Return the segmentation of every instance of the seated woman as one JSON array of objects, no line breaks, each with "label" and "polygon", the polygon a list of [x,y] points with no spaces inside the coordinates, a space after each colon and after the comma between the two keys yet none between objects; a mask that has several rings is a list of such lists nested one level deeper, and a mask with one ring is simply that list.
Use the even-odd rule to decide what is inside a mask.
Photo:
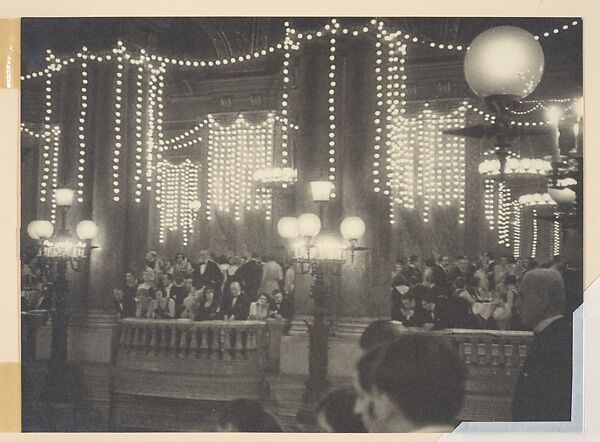
[{"label": "seated woman", "polygon": [[135,300],[136,304],[136,317],[141,318],[148,317],[150,301],[155,298],[155,292],[156,290],[154,285],[155,275],[154,271],[147,268],[143,274],[143,281],[137,288],[136,296]]},{"label": "seated woman", "polygon": [[171,319],[175,318],[176,314],[176,307],[175,300],[166,293],[162,291],[157,291],[156,296],[156,302],[155,317],[161,319]]},{"label": "seated woman", "polygon": [[261,293],[258,298],[256,302],[252,302],[250,305],[249,315],[248,319],[253,320],[265,320],[269,315],[269,303],[268,298],[266,293]]},{"label": "seated woman", "polygon": [[199,314],[199,300],[202,294],[201,290],[194,290],[193,286],[187,297],[183,301],[182,312],[180,316],[183,319],[195,320]]},{"label": "seated woman", "polygon": [[203,295],[199,302],[198,313],[197,317],[195,319],[200,321],[207,320],[217,320],[222,319],[221,310],[220,306],[215,297],[214,290],[210,287],[205,287],[203,290]]}]

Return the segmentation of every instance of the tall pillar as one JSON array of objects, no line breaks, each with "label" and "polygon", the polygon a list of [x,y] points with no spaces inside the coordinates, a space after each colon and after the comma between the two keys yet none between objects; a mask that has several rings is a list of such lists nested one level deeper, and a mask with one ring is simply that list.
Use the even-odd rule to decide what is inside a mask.
[{"label": "tall pillar", "polygon": [[[126,210],[127,198],[121,198],[119,202],[113,201],[112,180],[113,167],[112,152],[114,141],[113,121],[111,117],[114,113],[114,94],[105,92],[114,90],[113,65],[99,65],[96,69],[94,78],[90,79],[91,89],[94,93],[90,101],[94,106],[93,112],[87,112],[90,119],[88,145],[88,151],[91,182],[86,182],[86,199],[90,202],[92,218],[98,226],[98,234],[94,242],[99,248],[91,251],[87,311],[109,312],[112,308],[112,291],[122,279],[126,253],[128,224],[133,220],[127,219]],[[131,177],[121,176],[123,182]],[[133,149],[128,149],[130,154]]]}]

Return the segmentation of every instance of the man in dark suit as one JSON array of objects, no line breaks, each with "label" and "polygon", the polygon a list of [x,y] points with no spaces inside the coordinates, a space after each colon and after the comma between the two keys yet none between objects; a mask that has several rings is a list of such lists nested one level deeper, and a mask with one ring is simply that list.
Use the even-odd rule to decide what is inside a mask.
[{"label": "man in dark suit", "polygon": [[526,273],[518,288],[517,310],[524,325],[533,330],[534,338],[521,371],[515,390],[512,409],[514,421],[571,421],[572,345],[572,324],[563,315],[565,304],[565,291],[562,277],[557,271],[549,269],[534,269]]},{"label": "man in dark suit", "polygon": [[273,294],[273,299],[270,306],[270,317],[278,319],[291,319],[291,306],[289,300],[285,297],[281,290],[276,290]]},{"label": "man in dark suit", "polygon": [[237,279],[241,282],[244,293],[248,296],[251,301],[255,301],[258,296],[258,293],[262,280],[263,275],[262,264],[259,260],[260,258],[258,254],[254,252],[251,259],[240,266],[236,274]]},{"label": "man in dark suit", "polygon": [[198,289],[199,289],[205,286],[211,286],[217,296],[220,296],[223,282],[224,276],[219,267],[215,262],[210,259],[210,253],[206,250],[202,250],[199,255],[199,259],[197,265],[194,266],[192,277],[193,281],[193,286]]},{"label": "man in dark suit", "polygon": [[417,255],[411,255],[408,260],[408,266],[404,270],[404,274],[406,278],[409,285],[412,286],[423,282],[423,277],[421,271],[417,267],[419,259]]},{"label": "man in dark suit", "polygon": [[239,282],[235,281],[230,285],[230,295],[225,298],[223,303],[224,319],[229,320],[244,320],[248,319],[250,303],[248,296],[243,292]]}]

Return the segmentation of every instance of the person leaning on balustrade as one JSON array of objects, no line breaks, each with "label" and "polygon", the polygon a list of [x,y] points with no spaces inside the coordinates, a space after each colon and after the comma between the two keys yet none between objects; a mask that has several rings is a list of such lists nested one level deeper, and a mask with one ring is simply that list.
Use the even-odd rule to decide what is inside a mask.
[{"label": "person leaning on balustrade", "polygon": [[270,306],[268,297],[266,293],[261,293],[255,302],[250,303],[248,319],[253,320],[266,320],[269,316],[269,312]]},{"label": "person leaning on balustrade", "polygon": [[202,297],[202,290],[196,290],[192,286],[187,297],[183,300],[182,307],[182,311],[179,318],[183,319],[196,320],[199,316],[199,301]]},{"label": "person leaning on balustrade", "polygon": [[357,393],[355,412],[360,415],[369,432],[451,432],[457,425],[456,419],[465,399],[466,367],[457,350],[444,341],[442,337],[419,333],[399,336],[392,342],[375,348],[362,356],[357,365],[354,382]]},{"label": "person leaning on balustrade", "polygon": [[272,298],[269,315],[272,318],[277,319],[290,320],[292,312],[289,297],[285,296],[281,290],[275,290],[272,294]]},{"label": "person leaning on balustrade", "polygon": [[239,282],[236,281],[231,284],[230,289],[231,295],[223,299],[222,306],[225,320],[244,320],[248,319],[250,302],[249,298],[243,291]]},{"label": "person leaning on balustrade", "polygon": [[526,273],[518,287],[516,309],[523,325],[534,332],[534,337],[518,379],[513,399],[512,412],[514,421],[571,421],[572,369],[572,322],[563,316],[565,307],[565,290],[562,276],[557,271],[550,269],[532,269]]},{"label": "person leaning on balustrade", "polygon": [[136,303],[136,317],[141,318],[148,316],[150,303],[155,297],[155,274],[153,270],[146,268],[143,274],[143,281],[137,288],[135,301]]},{"label": "person leaning on balustrade", "polygon": [[211,287],[205,287],[202,291],[202,295],[199,301],[196,320],[218,320],[223,318],[220,305],[218,301],[215,297],[215,290]]}]

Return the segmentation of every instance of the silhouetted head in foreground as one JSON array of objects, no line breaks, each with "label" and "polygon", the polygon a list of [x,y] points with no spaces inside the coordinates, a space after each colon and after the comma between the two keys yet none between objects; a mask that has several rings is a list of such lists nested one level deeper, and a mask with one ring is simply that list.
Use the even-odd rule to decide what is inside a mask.
[{"label": "silhouetted head in foreground", "polygon": [[259,401],[251,399],[237,399],[229,402],[222,411],[218,421],[218,431],[223,432],[283,432],[275,417],[266,410]]},{"label": "silhouetted head in foreground", "polygon": [[330,391],[320,402],[317,407],[317,421],[322,432],[357,433],[363,433],[367,431],[360,416],[354,412],[357,394],[351,386]]},{"label": "silhouetted head in foreground", "polygon": [[457,351],[441,338],[424,334],[413,334],[399,336],[395,341],[387,345],[377,347],[366,354],[358,361],[355,379],[355,387],[358,395],[354,412],[361,415],[369,432],[406,432],[423,431],[444,432],[454,429],[456,418],[463,404],[465,393],[466,367]]}]

